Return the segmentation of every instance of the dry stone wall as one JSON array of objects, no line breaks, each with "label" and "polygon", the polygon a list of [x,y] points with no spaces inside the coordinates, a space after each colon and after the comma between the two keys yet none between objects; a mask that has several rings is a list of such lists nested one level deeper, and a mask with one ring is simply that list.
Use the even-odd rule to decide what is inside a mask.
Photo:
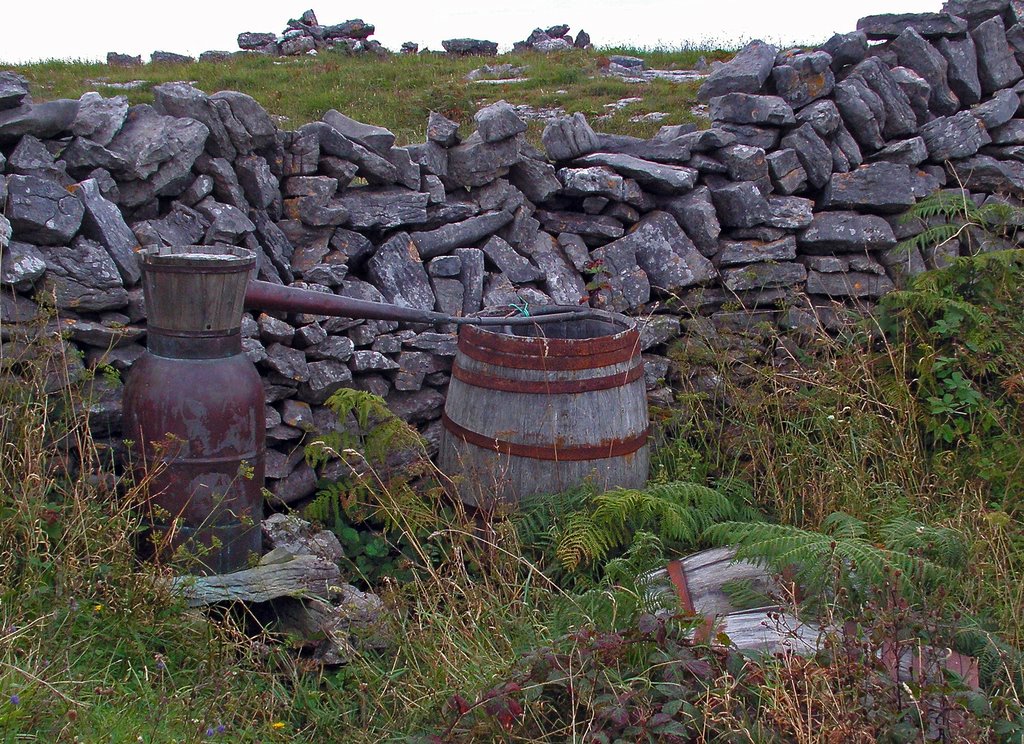
[{"label": "dry stone wall", "polygon": [[[580,113],[548,124],[539,152],[524,137],[526,125],[505,101],[480,109],[468,134],[439,114],[431,114],[423,143],[398,148],[390,131],[333,112],[294,131],[282,131],[251,97],[231,90],[208,94],[182,82],[156,86],[154,104],[129,106],[123,97],[32,102],[25,80],[0,72],[0,333],[5,361],[16,359],[25,334],[52,304],[58,316],[48,327],[67,336],[82,354],[68,356],[73,378],[102,363],[126,374],[145,348],[145,314],[136,249],[159,244],[232,244],[256,251],[262,280],[459,315],[493,306],[585,303],[641,316],[648,384],[654,402],[671,402],[671,384],[706,391],[718,384],[712,368],[673,366],[665,347],[680,336],[762,364],[789,355],[792,344],[850,309],[862,308],[918,272],[943,265],[966,248],[953,242],[923,253],[896,251],[896,243],[926,226],[900,221],[901,212],[935,190],[962,183],[975,203],[998,199],[1017,204],[1024,193],[1024,119],[1021,115],[1024,39],[1016,2],[956,2],[940,13],[869,17],[815,51],[779,50],[756,40],[708,77],[699,91],[713,118],[709,129],[670,125],[648,140],[595,132]],[[396,413],[436,441],[455,344],[453,328],[424,329],[394,322],[254,312],[243,319],[244,348],[265,378],[269,487],[278,502],[294,504],[311,495],[319,475],[301,457],[307,437],[339,426],[323,403],[346,385],[381,394]],[[119,437],[120,390],[110,376],[94,377],[91,425],[116,448]],[[794,332],[780,340],[765,328]]]}]

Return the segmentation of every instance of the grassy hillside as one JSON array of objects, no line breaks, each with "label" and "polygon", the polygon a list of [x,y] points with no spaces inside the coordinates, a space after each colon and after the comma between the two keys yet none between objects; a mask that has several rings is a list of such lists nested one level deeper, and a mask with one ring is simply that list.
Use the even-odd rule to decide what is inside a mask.
[{"label": "grassy hillside", "polygon": [[[582,111],[599,131],[651,136],[661,124],[676,124],[695,120],[690,112],[696,86],[660,81],[634,85],[599,73],[609,54],[630,53],[647,58],[649,67],[660,69],[691,69],[702,55],[710,60],[727,56],[723,50],[646,51],[628,50],[573,51],[547,55],[534,53],[496,57],[450,58],[444,55],[394,55],[384,60],[363,56],[355,57],[329,52],[313,57],[288,58],[238,57],[226,62],[113,68],[106,65],[61,61],[10,67],[30,79],[35,100],[78,96],[93,89],[107,96],[125,94],[133,104],[152,102],[151,86],[168,81],[188,80],[208,93],[231,88],[254,96],[287,130],[318,118],[333,107],[356,119],[392,129],[401,145],[423,141],[428,111],[436,110],[461,123],[469,122],[477,108],[501,99],[538,108],[562,107],[569,113]],[[500,85],[468,82],[465,74],[483,65],[507,64],[526,67],[524,82]],[[643,99],[605,119],[595,119],[609,112],[605,105],[626,98]],[[669,116],[660,122],[631,123],[629,118],[651,112],[665,112]],[[123,90],[105,85],[126,83],[144,81],[139,87]]]}]

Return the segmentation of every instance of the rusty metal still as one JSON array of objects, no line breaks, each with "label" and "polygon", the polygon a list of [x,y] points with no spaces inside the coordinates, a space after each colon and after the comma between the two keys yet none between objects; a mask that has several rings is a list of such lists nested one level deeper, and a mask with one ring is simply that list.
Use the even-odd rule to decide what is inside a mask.
[{"label": "rusty metal still", "polygon": [[196,559],[194,570],[199,573],[224,573],[243,568],[260,552],[265,453],[264,393],[261,378],[242,350],[240,329],[243,308],[399,321],[432,325],[440,323],[515,326],[609,316],[591,308],[546,307],[527,317],[458,317],[431,311],[360,300],[250,280],[257,262],[252,251],[228,246],[168,246],[140,251],[148,325],[147,353],[133,365],[124,393],[124,421],[137,479],[149,479],[152,552],[166,557],[183,548]]}]

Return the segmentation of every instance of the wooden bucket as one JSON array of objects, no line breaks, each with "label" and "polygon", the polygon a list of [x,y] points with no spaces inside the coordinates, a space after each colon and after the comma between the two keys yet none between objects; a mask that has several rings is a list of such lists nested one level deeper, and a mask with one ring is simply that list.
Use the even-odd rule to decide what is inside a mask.
[{"label": "wooden bucket", "polygon": [[633,320],[617,314],[609,319],[590,319],[521,326],[462,326],[445,408],[439,461],[441,469],[456,480],[462,502],[488,510],[513,508],[522,497],[560,492],[589,480],[599,488],[640,487],[645,483],[649,466],[647,402],[638,330]]}]

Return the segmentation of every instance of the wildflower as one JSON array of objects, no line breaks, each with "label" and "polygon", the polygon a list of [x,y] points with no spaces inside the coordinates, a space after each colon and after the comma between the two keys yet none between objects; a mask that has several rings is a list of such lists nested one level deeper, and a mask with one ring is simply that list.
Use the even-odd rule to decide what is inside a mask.
[{"label": "wildflower", "polygon": [[10,701],[11,705],[15,706],[19,705],[20,701],[20,697],[17,693],[10,695]]},{"label": "wildflower", "polygon": [[226,730],[226,726],[223,724],[219,724],[216,729],[217,734],[224,734]]},{"label": "wildflower", "polygon": [[213,737],[215,732],[213,727],[208,727],[205,733],[206,737]]},{"label": "wildflower", "polygon": [[271,728],[277,730],[283,729],[284,728],[286,724],[280,721],[276,721],[271,724]]},{"label": "wildflower", "polygon": [[104,605],[102,604],[95,604],[93,607],[93,612],[96,613],[102,612],[104,609]]}]

